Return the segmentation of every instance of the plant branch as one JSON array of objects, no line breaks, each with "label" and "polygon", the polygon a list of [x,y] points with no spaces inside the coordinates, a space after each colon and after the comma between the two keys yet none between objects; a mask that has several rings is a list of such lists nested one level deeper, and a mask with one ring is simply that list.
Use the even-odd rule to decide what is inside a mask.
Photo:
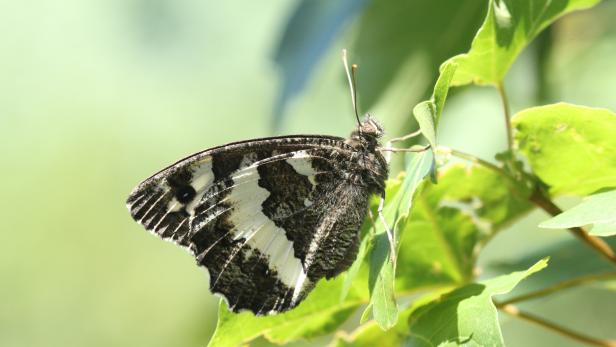
[{"label": "plant branch", "polygon": [[[575,236],[599,253],[616,267],[616,254],[606,242],[599,238],[589,235],[582,227],[574,227],[567,229]],[[437,152],[448,154],[479,164],[507,178],[513,179],[504,169],[494,164],[464,152],[445,147],[438,147]],[[531,202],[551,215],[555,216],[563,212],[560,208],[556,205],[539,189],[535,189],[529,198]]]},{"label": "plant branch", "polygon": [[522,319],[540,326],[559,334],[568,337],[572,339],[592,345],[606,347],[616,347],[616,340],[609,340],[599,339],[588,336],[582,334],[556,324],[534,315],[521,311],[515,305],[505,305],[499,308],[500,310],[512,316]]},{"label": "plant branch", "polygon": [[508,98],[505,90],[504,83],[501,81],[497,86],[497,88],[501,98],[504,114],[506,127],[508,147],[509,151],[513,149],[513,138],[511,124],[511,119],[510,108]]},{"label": "plant branch", "polygon": [[561,290],[600,280],[612,278],[616,278],[616,272],[606,272],[602,273],[597,273],[583,276],[563,281],[539,290],[511,298],[507,300],[498,302],[496,307],[500,307],[545,296]]},{"label": "plant branch", "polygon": [[[575,236],[599,253],[614,265],[616,265],[616,254],[605,241],[599,238],[589,235],[586,230],[580,227],[573,227],[568,229]],[[559,215],[563,211],[548,198],[539,189],[535,189],[530,197],[530,201],[534,203],[537,206],[553,216]]]}]

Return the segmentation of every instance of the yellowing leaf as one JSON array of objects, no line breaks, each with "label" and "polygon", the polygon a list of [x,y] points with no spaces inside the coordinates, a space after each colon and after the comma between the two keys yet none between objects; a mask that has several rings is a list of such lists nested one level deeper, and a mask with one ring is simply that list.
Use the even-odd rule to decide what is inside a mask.
[{"label": "yellowing leaf", "polygon": [[517,131],[515,136],[518,148],[528,159],[534,173],[550,187],[550,193],[554,195],[586,195],[604,189],[616,187],[616,114],[607,110],[561,103],[550,105],[530,108],[520,112],[513,117],[512,122]]}]

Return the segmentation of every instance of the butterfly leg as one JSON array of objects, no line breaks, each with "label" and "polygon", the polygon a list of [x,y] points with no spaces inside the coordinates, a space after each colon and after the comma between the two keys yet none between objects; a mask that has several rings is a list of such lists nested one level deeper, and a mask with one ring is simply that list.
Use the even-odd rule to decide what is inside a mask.
[{"label": "butterfly leg", "polygon": [[408,148],[401,148],[385,147],[379,148],[380,151],[385,152],[395,152],[393,153],[400,152],[406,152],[417,153],[424,152],[431,148],[432,147],[429,144],[425,145],[415,145]]},{"label": "butterfly leg", "polygon": [[404,136],[392,139],[388,141],[388,142],[392,143],[404,141],[417,136],[421,134],[421,129],[419,129],[416,131],[411,133]]},{"label": "butterfly leg", "polygon": [[384,227],[387,234],[390,245],[390,258],[395,267],[396,261],[396,244],[395,235],[392,229],[390,229],[384,216],[382,211],[384,207],[385,197],[386,196],[382,195],[379,204],[377,211],[380,220]]},{"label": "butterfly leg", "polygon": [[374,214],[373,214],[371,209],[369,209],[368,212],[368,216],[371,222],[372,226],[372,230],[373,234],[376,234],[377,230],[376,229],[376,220]]}]

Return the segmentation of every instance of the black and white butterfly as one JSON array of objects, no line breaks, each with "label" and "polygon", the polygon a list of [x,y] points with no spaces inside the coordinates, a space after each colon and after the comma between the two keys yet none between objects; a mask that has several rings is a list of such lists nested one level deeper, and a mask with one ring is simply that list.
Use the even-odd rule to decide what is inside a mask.
[{"label": "black and white butterfly", "polygon": [[[355,259],[359,248],[359,230],[367,214],[370,195],[380,195],[382,208],[388,165],[381,151],[417,151],[413,149],[382,148],[379,142],[384,130],[370,115],[361,123],[357,114],[354,79],[343,56],[358,126],[348,139],[333,136],[303,135],[274,137],[237,142],[205,150],[188,157],[166,168],[139,184],[129,196],[127,205],[132,217],[150,231],[161,237],[187,248],[209,272],[211,292],[223,295],[232,311],[249,310],[258,315],[279,313],[291,309],[300,303],[320,279],[334,277],[349,268]],[[392,233],[385,224],[392,248],[395,243]],[[392,141],[409,139],[416,133]]]},{"label": "black and white butterfly", "polygon": [[187,248],[209,272],[211,292],[223,295],[232,311],[249,310],[258,315],[282,312],[297,306],[321,278],[332,278],[348,268],[355,259],[359,244],[359,229],[367,213],[369,197],[373,194],[383,195],[388,171],[386,160],[378,149],[382,129],[369,115],[348,138],[304,135],[276,137],[243,141],[205,150],[177,162],[139,184],[129,196],[127,205],[133,218],[151,232]]}]

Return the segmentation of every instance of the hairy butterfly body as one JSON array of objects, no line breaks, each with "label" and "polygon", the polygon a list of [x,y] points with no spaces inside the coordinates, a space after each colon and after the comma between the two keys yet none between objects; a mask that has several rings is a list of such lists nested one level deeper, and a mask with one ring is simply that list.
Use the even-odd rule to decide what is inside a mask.
[{"label": "hairy butterfly body", "polygon": [[211,292],[223,295],[232,311],[249,310],[258,315],[279,313],[297,306],[321,278],[332,278],[348,268],[356,258],[359,242],[359,229],[367,213],[369,197],[373,194],[383,195],[388,171],[386,161],[378,150],[382,128],[368,116],[348,139],[326,136],[287,136],[243,141],[209,149],[186,158],[143,181],[129,196],[127,205],[133,218],[151,232],[187,248],[209,272]]}]

